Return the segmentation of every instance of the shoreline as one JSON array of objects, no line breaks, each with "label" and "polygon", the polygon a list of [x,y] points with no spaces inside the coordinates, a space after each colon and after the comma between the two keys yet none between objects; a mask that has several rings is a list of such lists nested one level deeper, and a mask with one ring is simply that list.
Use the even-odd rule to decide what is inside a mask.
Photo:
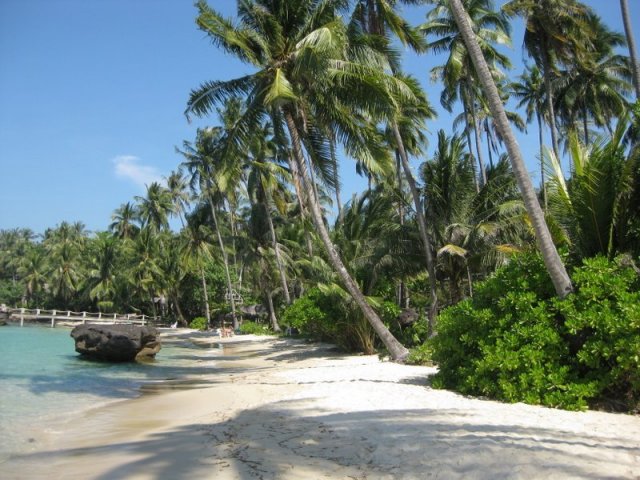
[{"label": "shoreline", "polygon": [[376,356],[351,356],[338,353],[332,346],[272,337],[239,336],[225,339],[186,332],[184,340],[225,345],[210,374],[195,384],[170,383],[149,389],[137,398],[116,402],[91,413],[59,435],[57,447],[24,455],[21,471],[4,470],[3,478],[151,479],[190,478],[240,479],[393,478],[640,478],[640,416],[595,412],[570,412],[520,404],[507,404],[465,397],[449,391],[430,389],[427,376],[436,369],[382,362]]}]

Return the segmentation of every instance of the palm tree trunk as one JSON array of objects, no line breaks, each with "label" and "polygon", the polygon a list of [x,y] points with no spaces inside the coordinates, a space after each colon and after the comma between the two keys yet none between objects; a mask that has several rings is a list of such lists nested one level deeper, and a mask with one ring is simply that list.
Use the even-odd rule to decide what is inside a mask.
[{"label": "palm tree trunk", "polygon": [[553,89],[551,79],[551,68],[547,50],[544,47],[542,52],[543,68],[544,72],[543,72],[545,88],[547,94],[546,97],[546,104],[548,113],[550,129],[551,132],[552,146],[556,158],[560,159],[557,135],[555,112],[553,102]]},{"label": "palm tree trunk", "polygon": [[271,325],[274,332],[280,332],[281,330],[276,316],[274,307],[273,303],[272,294],[271,290],[267,288],[266,291],[267,300],[268,304],[269,314]]},{"label": "palm tree trunk", "polygon": [[264,206],[269,227],[272,242],[275,254],[277,267],[278,267],[283,292],[287,305],[291,305],[291,301],[286,274],[281,257],[280,251],[271,215],[270,204],[270,193],[265,191],[265,195],[267,200]]},{"label": "palm tree trunk", "polygon": [[471,158],[471,164],[473,172],[473,177],[476,193],[479,193],[480,188],[477,175],[475,169],[475,160],[474,156],[472,152],[472,143],[470,134],[469,115],[467,102],[466,93],[462,99],[463,109],[465,119],[465,123],[466,127],[465,130],[465,134],[467,142],[467,147],[469,154]]},{"label": "palm tree trunk", "polygon": [[176,292],[173,296],[173,303],[176,309],[179,324],[184,327],[188,327],[188,323],[186,320],[179,304],[179,294]]},{"label": "palm tree trunk", "polygon": [[430,333],[435,333],[435,324],[438,308],[437,285],[436,281],[435,266],[432,253],[432,248],[428,233],[420,196],[412,173],[410,167],[404,144],[397,125],[394,120],[391,125],[397,144],[404,173],[412,195],[416,212],[420,235],[423,245],[425,256],[427,270],[429,275],[431,302],[428,314]]},{"label": "palm tree trunk", "polygon": [[299,136],[291,113],[285,109],[284,113],[293,149],[293,155],[298,167],[299,180],[306,193],[306,197],[313,222],[324,245],[330,262],[344,285],[360,308],[371,325],[388,350],[393,360],[401,362],[405,360],[409,352],[390,332],[367,301],[358,286],[345,267],[334,246],[327,231],[317,199],[313,194],[313,190],[307,173]]},{"label": "palm tree trunk", "polygon": [[640,66],[636,49],[635,41],[631,24],[628,4],[627,0],[620,0],[621,9],[625,32],[628,46],[632,69],[633,81],[636,93],[636,100],[640,100]]},{"label": "palm tree trunk", "polygon": [[204,267],[201,266],[200,270],[202,287],[203,289],[204,304],[205,312],[205,317],[207,321],[207,326],[209,326],[211,322],[210,308],[209,304],[208,291],[205,274]]},{"label": "palm tree trunk", "polygon": [[586,102],[583,106],[582,118],[583,122],[584,138],[585,145],[589,146],[589,139],[588,122],[588,118]]},{"label": "palm tree trunk", "polygon": [[570,278],[552,240],[549,230],[529,176],[516,139],[512,131],[497,89],[472,29],[470,20],[460,0],[450,0],[451,9],[473,62],[487,99],[498,129],[505,143],[515,176],[528,213],[534,228],[540,251],[558,296],[562,299],[572,291],[572,286]]},{"label": "palm tree trunk", "polygon": [[[306,209],[304,203],[304,194],[299,179],[298,168],[296,162],[292,157],[292,155],[288,155],[287,160],[291,171],[294,187],[303,223],[306,219]],[[310,235],[305,228],[305,238],[307,246],[307,252],[310,258],[313,257],[313,244]]]},{"label": "palm tree trunk", "polygon": [[544,211],[546,212],[548,208],[547,192],[546,185],[546,181],[544,169],[543,134],[543,127],[542,120],[540,112],[536,112],[536,114],[539,132],[539,156],[540,162],[541,184],[541,188],[543,193]]},{"label": "palm tree trunk", "polygon": [[487,183],[486,171],[483,156],[481,150],[481,143],[475,106],[475,100],[469,83],[469,79],[466,80],[466,86],[468,93],[469,105],[471,117],[473,125],[474,137],[476,146],[476,150],[478,158],[478,164],[480,171],[480,177],[482,181],[479,188],[481,188]]},{"label": "palm tree trunk", "polygon": [[[399,199],[398,206],[399,223],[402,228],[404,225],[404,197],[403,192],[402,171],[400,155],[398,149],[395,150],[396,162],[396,171],[398,182]],[[409,308],[409,291],[405,281],[404,272],[400,280],[398,306],[401,308]]]},{"label": "palm tree trunk", "polygon": [[337,220],[339,225],[342,224],[343,211],[341,199],[340,186],[340,181],[338,171],[338,163],[336,153],[335,139],[335,135],[331,134],[329,135],[330,142],[330,149],[331,157],[333,162],[333,166],[335,174],[335,192],[336,204],[338,211],[338,216]]},{"label": "palm tree trunk", "polygon": [[238,327],[238,323],[236,315],[235,300],[233,294],[233,287],[230,276],[228,257],[225,250],[224,245],[218,223],[214,204],[210,196],[208,199],[212,215],[214,226],[222,256],[224,265],[227,285],[227,289],[229,294],[229,299],[232,312],[233,326],[235,331]]}]

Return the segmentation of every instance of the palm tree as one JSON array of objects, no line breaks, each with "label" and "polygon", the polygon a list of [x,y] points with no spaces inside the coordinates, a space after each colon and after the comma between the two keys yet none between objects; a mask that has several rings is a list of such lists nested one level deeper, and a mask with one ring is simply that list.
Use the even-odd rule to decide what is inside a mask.
[{"label": "palm tree", "polygon": [[90,261],[91,266],[86,281],[90,299],[95,302],[99,310],[108,309],[113,308],[116,290],[117,274],[117,265],[119,253],[119,243],[115,237],[105,232],[100,232],[90,243],[91,254]]},{"label": "palm tree", "polygon": [[146,197],[135,196],[135,198],[138,203],[138,214],[142,222],[142,226],[151,228],[155,233],[169,228],[168,217],[174,210],[174,206],[170,192],[158,182],[152,182],[147,188]]},{"label": "palm tree", "polygon": [[391,34],[395,35],[403,44],[407,45],[415,51],[425,51],[426,45],[417,29],[408,25],[394,10],[397,5],[396,1],[385,0],[357,1],[351,24],[357,26],[360,31],[365,33],[377,41],[382,41],[385,55],[391,69],[398,79],[402,80],[413,92],[414,99],[410,102],[399,102],[391,116],[387,121],[396,149],[397,156],[411,193],[420,235],[424,250],[426,267],[429,274],[431,301],[429,312],[429,323],[432,333],[435,328],[435,321],[438,309],[438,301],[432,245],[424,216],[424,211],[418,187],[410,166],[407,148],[399,124],[410,118],[421,124],[426,118],[432,118],[434,113],[419,85],[411,77],[403,77],[389,47]]},{"label": "palm tree", "polygon": [[47,282],[48,260],[45,250],[40,245],[32,245],[27,248],[17,257],[17,272],[25,286],[24,296],[28,302],[34,300],[37,307],[41,297],[38,294],[44,291]]},{"label": "palm tree", "polygon": [[188,207],[190,199],[189,188],[189,181],[184,177],[181,169],[178,170],[173,172],[166,178],[167,188],[170,195],[173,207],[172,212],[180,218],[182,227],[186,226],[184,217]]},{"label": "palm tree", "polygon": [[547,113],[551,134],[553,151],[558,157],[559,153],[554,103],[555,99],[553,86],[554,74],[558,62],[565,63],[570,63],[579,59],[582,49],[589,44],[589,31],[585,22],[588,8],[576,0],[509,0],[502,8],[505,13],[510,16],[519,15],[525,18],[525,26],[524,45],[528,53],[535,61],[543,75],[546,93]]},{"label": "palm tree", "polygon": [[183,264],[192,266],[199,272],[203,292],[203,296],[205,316],[208,326],[211,322],[210,306],[205,271],[205,267],[208,262],[212,261],[213,257],[209,242],[209,234],[202,218],[198,216],[198,209],[191,216],[187,217],[187,223],[183,235],[183,240],[180,251]]},{"label": "palm tree", "polygon": [[620,0],[621,11],[622,15],[629,53],[632,68],[633,82],[636,93],[636,100],[640,99],[640,64],[638,60],[638,56],[630,18],[629,9],[627,0]]},{"label": "palm tree", "polygon": [[259,130],[250,146],[251,155],[247,157],[247,162],[246,166],[249,170],[247,181],[247,187],[250,201],[257,202],[263,207],[264,215],[268,223],[272,246],[274,252],[284,297],[287,305],[291,303],[289,288],[285,269],[273,222],[272,208],[278,206],[281,214],[286,204],[285,183],[290,177],[289,173],[281,166],[276,163],[277,146],[268,138],[271,133],[271,126],[267,123],[263,128]]},{"label": "palm tree", "polygon": [[[438,0],[436,7],[427,14],[427,22],[419,27],[426,36],[433,35],[440,38],[428,44],[428,48],[436,52],[450,52],[445,65],[432,69],[432,77],[439,78],[443,81],[445,88],[441,96],[441,104],[451,112],[452,105],[459,97],[462,101],[468,131],[474,131],[477,157],[481,181],[480,186],[486,183],[486,171],[480,143],[479,121],[476,111],[477,105],[475,83],[475,74],[472,63],[448,4],[448,0]],[[510,26],[504,13],[494,11],[492,0],[465,0],[465,7],[470,17],[483,54],[491,68],[495,79],[503,76],[499,68],[510,68],[509,58],[497,51],[495,44],[510,45]],[[467,136],[469,147],[471,147],[471,140]]]},{"label": "palm tree", "polygon": [[112,222],[109,226],[109,229],[120,239],[133,239],[139,231],[139,226],[135,223],[139,221],[139,216],[136,207],[130,202],[126,202],[116,209],[112,215]]},{"label": "palm tree", "polygon": [[557,94],[558,109],[561,117],[571,128],[577,130],[576,123],[580,117],[583,125],[584,144],[589,144],[589,117],[598,126],[609,126],[612,118],[623,116],[627,109],[627,101],[624,94],[631,91],[632,85],[627,81],[631,79],[627,57],[615,54],[613,49],[624,44],[624,36],[611,31],[605,26],[597,15],[590,13],[587,18],[592,37],[592,43],[580,62],[573,63],[563,72]]},{"label": "palm tree", "polygon": [[511,90],[514,96],[520,100],[516,107],[520,108],[525,107],[526,117],[527,123],[530,123],[535,114],[537,122],[538,130],[540,172],[541,177],[540,186],[543,193],[543,199],[545,212],[548,204],[545,175],[543,147],[544,147],[543,136],[543,119],[545,115],[546,95],[543,79],[537,66],[527,66],[525,72],[519,76],[519,82],[515,82],[511,83]]},{"label": "palm tree", "polygon": [[310,0],[278,1],[255,0],[239,3],[240,23],[236,26],[213,10],[203,1],[198,2],[198,25],[216,44],[243,61],[251,64],[259,71],[234,80],[208,82],[192,92],[187,108],[187,114],[204,115],[210,113],[214,105],[229,97],[242,96],[246,101],[246,110],[227,135],[228,149],[247,144],[250,133],[258,128],[265,115],[271,115],[275,135],[280,144],[291,144],[292,171],[316,229],[325,247],[328,258],[348,290],[385,344],[394,360],[403,360],[409,352],[394,338],[367,301],[346,268],[332,243],[322,215],[315,187],[309,176],[321,159],[332,165],[327,141],[322,141],[321,129],[313,128],[313,122],[335,128],[347,154],[368,162],[367,169],[380,168],[380,162],[387,158],[381,149],[372,149],[373,128],[362,122],[363,107],[379,116],[388,113],[393,99],[388,90],[393,89],[396,94],[407,94],[395,80],[381,73],[388,67],[381,57],[365,47],[349,50],[345,26],[336,15],[336,8],[343,2]]},{"label": "palm tree", "polygon": [[563,298],[572,291],[572,284],[562,261],[557,251],[544,218],[544,214],[539,204],[517,142],[514,136],[504,110],[499,94],[472,28],[471,22],[465,10],[461,0],[450,0],[452,12],[460,30],[489,104],[497,128],[504,140],[516,179],[528,213],[534,228],[540,251],[558,296]]},{"label": "palm tree", "polygon": [[[221,140],[222,132],[220,128],[211,128],[203,130],[199,129],[196,136],[195,146],[185,141],[183,150],[178,150],[186,159],[183,164],[191,175],[190,185],[195,194],[199,189],[202,200],[208,204],[210,208],[211,217],[218,242],[224,266],[234,330],[238,328],[235,300],[233,294],[234,290],[229,267],[229,261],[222,234],[221,227],[218,217],[218,209],[223,200],[223,192],[220,187],[220,181],[228,182],[225,172],[225,166],[221,154]],[[225,192],[229,192],[228,187]],[[235,186],[235,182],[231,184]]]}]

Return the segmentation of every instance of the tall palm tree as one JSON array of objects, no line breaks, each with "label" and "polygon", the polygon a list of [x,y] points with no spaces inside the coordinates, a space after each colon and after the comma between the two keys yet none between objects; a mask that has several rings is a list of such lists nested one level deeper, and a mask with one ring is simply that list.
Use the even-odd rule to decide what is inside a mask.
[{"label": "tall palm tree", "polygon": [[112,222],[109,226],[109,228],[119,239],[133,239],[139,231],[139,226],[136,224],[139,220],[138,212],[134,204],[130,202],[126,202],[116,209],[112,215]]},{"label": "tall palm tree", "polygon": [[475,67],[476,72],[481,83],[497,127],[504,140],[516,179],[528,213],[534,228],[540,251],[558,296],[562,299],[571,292],[573,288],[568,274],[554,244],[528,173],[518,145],[507,118],[497,89],[488,66],[485,60],[471,25],[471,21],[465,10],[461,0],[450,0],[452,11]]},{"label": "tall palm tree", "polygon": [[[199,192],[203,202],[209,204],[214,230],[217,238],[224,267],[234,329],[238,328],[233,284],[230,271],[229,260],[218,217],[219,207],[223,202],[223,192],[220,186],[221,181],[228,182],[225,172],[225,167],[221,153],[221,144],[222,130],[218,128],[211,128],[203,130],[199,129],[196,136],[196,140],[194,146],[189,142],[184,142],[184,150],[177,150],[186,158],[183,164],[191,176],[190,185],[195,194]],[[228,187],[225,192],[229,191]]]},{"label": "tall palm tree", "polygon": [[[449,7],[448,0],[439,0],[433,10],[428,13],[426,22],[420,28],[425,35],[439,37],[428,44],[428,48],[436,52],[450,52],[444,66],[432,68],[432,77],[439,78],[443,81],[445,87],[440,101],[447,110],[451,111],[452,105],[457,99],[461,99],[467,125],[467,132],[474,131],[477,158],[481,181],[480,186],[486,183],[486,170],[481,147],[479,120],[476,112],[477,106],[475,83],[475,74],[471,60]],[[473,29],[481,46],[482,52],[496,79],[503,76],[500,68],[510,68],[511,64],[507,56],[497,50],[496,45],[510,45],[510,27],[505,15],[494,10],[492,0],[465,0],[465,7],[473,23]],[[472,145],[468,137],[469,148]]]},{"label": "tall palm tree", "polygon": [[44,249],[39,245],[32,245],[23,251],[21,255],[17,257],[17,272],[21,278],[25,286],[24,296],[29,303],[32,299],[39,306],[38,302],[41,298],[39,294],[44,292],[47,281],[48,262],[48,258]]},{"label": "tall palm tree", "polygon": [[138,214],[142,222],[142,227],[148,227],[156,233],[169,228],[168,220],[170,215],[174,210],[171,193],[158,182],[152,182],[147,188],[146,197],[136,196],[135,198],[138,203]]},{"label": "tall palm tree", "polygon": [[621,10],[627,43],[629,50],[629,54],[631,63],[633,79],[636,95],[636,100],[640,99],[640,65],[636,48],[635,40],[631,24],[631,17],[629,11],[628,0],[620,0]]},{"label": "tall palm tree", "polygon": [[189,182],[184,176],[182,170],[178,169],[177,171],[174,171],[165,179],[167,184],[167,189],[170,195],[173,207],[172,212],[180,218],[182,227],[185,227],[185,214],[188,208],[190,199],[189,188]]},{"label": "tall palm tree", "polygon": [[119,251],[119,244],[118,240],[107,232],[100,232],[90,243],[91,256],[90,261],[91,266],[86,281],[90,299],[95,302],[99,310],[108,309],[113,308],[116,290],[117,266]]},{"label": "tall palm tree", "polygon": [[519,99],[518,108],[525,107],[526,117],[527,124],[531,122],[534,114],[537,120],[538,130],[539,156],[541,181],[540,182],[540,187],[543,193],[543,199],[545,210],[548,204],[545,175],[544,162],[543,119],[545,115],[546,102],[544,84],[542,76],[538,67],[534,66],[527,66],[525,72],[518,77],[519,81],[511,83],[511,90],[514,96]]},{"label": "tall palm tree", "polygon": [[579,60],[582,51],[589,42],[589,31],[585,22],[588,8],[577,0],[509,0],[502,8],[507,15],[513,16],[517,15],[522,16],[525,20],[524,46],[542,72],[546,93],[547,115],[550,127],[553,150],[557,157],[559,153],[554,103],[555,99],[553,82],[558,62],[563,63],[569,63]]},{"label": "tall palm tree", "polygon": [[431,302],[428,315],[430,328],[434,331],[438,307],[438,302],[432,242],[429,236],[420,193],[410,165],[407,147],[399,125],[409,117],[420,123],[427,118],[432,118],[434,113],[419,85],[411,78],[402,76],[390,45],[392,35],[417,52],[425,51],[426,44],[418,29],[409,25],[395,10],[398,2],[391,0],[358,1],[352,17],[351,25],[369,36],[376,42],[382,42],[387,61],[394,74],[413,90],[415,100],[398,104],[393,114],[387,121],[396,149],[397,156],[411,193],[420,235],[424,250],[426,267],[429,275]]},{"label": "tall palm tree", "polygon": [[382,73],[388,68],[386,61],[365,47],[350,49],[347,41],[346,28],[335,11],[343,2],[310,0],[278,1],[257,0],[239,3],[238,11],[240,22],[236,25],[225,19],[202,1],[197,4],[199,9],[198,26],[220,47],[256,68],[257,72],[233,80],[208,82],[192,92],[187,107],[187,114],[205,115],[226,98],[239,95],[245,99],[246,109],[241,118],[227,134],[229,148],[247,144],[249,134],[257,128],[265,115],[271,115],[275,135],[279,142],[291,146],[292,171],[316,229],[325,247],[328,258],[344,284],[388,349],[394,359],[403,360],[409,353],[392,335],[369,304],[344,265],[330,238],[310,175],[319,164],[317,160],[325,160],[324,165],[332,164],[327,141],[318,134],[323,130],[314,128],[312,121],[336,130],[347,154],[368,162],[367,168],[380,168],[379,161],[390,161],[382,149],[372,149],[373,128],[360,121],[365,111],[379,115],[388,114],[393,101],[390,89],[398,95],[407,93],[400,84]]},{"label": "tall palm tree", "polygon": [[613,117],[622,117],[627,110],[627,101],[624,94],[631,92],[630,75],[627,57],[615,54],[614,48],[624,44],[624,36],[608,29],[596,14],[590,13],[587,17],[587,22],[592,33],[592,41],[581,61],[568,65],[559,82],[557,100],[560,117],[573,129],[577,130],[578,119],[582,120],[583,137],[585,144],[589,144],[589,119],[593,119],[596,126],[609,126]]}]

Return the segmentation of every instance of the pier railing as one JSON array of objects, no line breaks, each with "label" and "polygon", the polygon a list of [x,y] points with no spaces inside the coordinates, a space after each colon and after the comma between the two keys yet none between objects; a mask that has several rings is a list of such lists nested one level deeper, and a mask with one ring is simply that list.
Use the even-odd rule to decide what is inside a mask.
[{"label": "pier railing", "polygon": [[161,319],[158,317],[153,317],[142,314],[128,313],[129,314],[97,312],[76,312],[68,310],[54,310],[17,308],[9,310],[10,318],[15,320],[19,320],[22,327],[25,321],[40,321],[47,320],[51,322],[51,327],[55,327],[56,322],[62,322],[74,324],[83,324],[87,323],[96,324],[126,324],[141,325],[154,324]]}]

